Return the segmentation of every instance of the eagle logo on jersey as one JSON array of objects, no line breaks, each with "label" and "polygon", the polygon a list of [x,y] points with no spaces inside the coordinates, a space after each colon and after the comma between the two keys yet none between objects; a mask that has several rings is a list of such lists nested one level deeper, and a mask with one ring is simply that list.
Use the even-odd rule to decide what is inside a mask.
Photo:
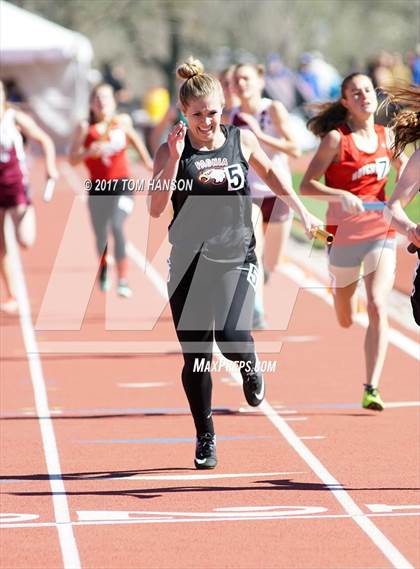
[{"label": "eagle logo on jersey", "polygon": [[224,183],[226,179],[226,175],[224,169],[212,168],[214,169],[209,169],[204,171],[200,173],[199,177],[199,181],[205,184],[211,183],[217,185]]}]

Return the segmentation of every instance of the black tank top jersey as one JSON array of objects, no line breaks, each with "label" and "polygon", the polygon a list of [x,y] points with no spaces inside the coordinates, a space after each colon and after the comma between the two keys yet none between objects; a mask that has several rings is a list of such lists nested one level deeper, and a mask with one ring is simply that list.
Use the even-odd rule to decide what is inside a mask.
[{"label": "black tank top jersey", "polygon": [[169,239],[173,246],[188,251],[199,252],[210,260],[218,262],[255,262],[255,242],[251,214],[252,202],[247,179],[248,165],[241,151],[240,138],[240,129],[230,125],[220,125],[226,138],[224,144],[216,150],[200,151],[193,148],[187,135],[177,174],[176,187],[172,193],[174,216],[169,228]]}]

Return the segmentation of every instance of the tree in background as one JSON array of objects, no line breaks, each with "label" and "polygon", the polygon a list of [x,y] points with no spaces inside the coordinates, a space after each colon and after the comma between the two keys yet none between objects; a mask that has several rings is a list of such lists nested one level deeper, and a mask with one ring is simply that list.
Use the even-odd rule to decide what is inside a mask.
[{"label": "tree in background", "polygon": [[174,94],[174,71],[178,62],[191,53],[203,60],[209,68],[221,68],[235,59],[252,59],[263,62],[269,52],[277,52],[288,65],[295,67],[302,51],[320,50],[327,59],[345,73],[354,65],[354,58],[364,63],[382,49],[403,54],[413,49],[420,40],[420,0],[243,0],[118,0],[11,0],[17,5],[88,36],[94,47],[98,68],[105,60],[124,64],[129,71],[130,78],[137,93],[143,93],[150,87],[165,83]]}]

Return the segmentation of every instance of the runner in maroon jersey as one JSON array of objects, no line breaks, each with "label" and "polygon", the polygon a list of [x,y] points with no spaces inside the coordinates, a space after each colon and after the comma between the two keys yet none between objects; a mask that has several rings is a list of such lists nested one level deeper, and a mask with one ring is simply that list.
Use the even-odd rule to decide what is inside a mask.
[{"label": "runner in maroon jersey", "polygon": [[[281,102],[272,100],[262,96],[265,83],[264,78],[265,69],[263,65],[239,64],[234,67],[233,79],[235,91],[239,99],[239,105],[231,111],[231,123],[242,128],[249,128],[257,137],[263,149],[278,170],[281,171],[292,186],[292,179],[289,163],[289,157],[297,157],[301,154],[291,126],[288,112]],[[253,329],[266,328],[263,295],[263,286],[275,269],[284,252],[292,225],[293,215],[287,204],[277,197],[252,169],[250,169],[249,180],[253,202],[252,212],[254,228],[257,239],[257,255],[259,263],[263,268],[263,276],[258,284],[253,322]]]},{"label": "runner in maroon jersey", "polygon": [[4,226],[7,212],[14,223],[18,243],[23,247],[27,248],[32,245],[35,239],[35,213],[28,192],[28,182],[22,138],[21,134],[40,143],[45,157],[47,174],[48,178],[57,179],[58,175],[55,160],[55,150],[51,138],[26,114],[6,105],[4,84],[0,80],[0,273],[5,286],[5,298],[0,305],[0,309],[8,313],[15,313],[18,307],[12,285],[8,264]]}]

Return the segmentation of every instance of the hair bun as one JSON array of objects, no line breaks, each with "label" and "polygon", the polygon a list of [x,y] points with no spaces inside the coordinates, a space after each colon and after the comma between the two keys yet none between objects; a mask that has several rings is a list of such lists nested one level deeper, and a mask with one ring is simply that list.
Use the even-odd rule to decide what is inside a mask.
[{"label": "hair bun", "polygon": [[204,73],[204,67],[200,60],[190,57],[187,61],[180,65],[177,69],[176,73],[178,77],[187,80],[193,77]]}]

